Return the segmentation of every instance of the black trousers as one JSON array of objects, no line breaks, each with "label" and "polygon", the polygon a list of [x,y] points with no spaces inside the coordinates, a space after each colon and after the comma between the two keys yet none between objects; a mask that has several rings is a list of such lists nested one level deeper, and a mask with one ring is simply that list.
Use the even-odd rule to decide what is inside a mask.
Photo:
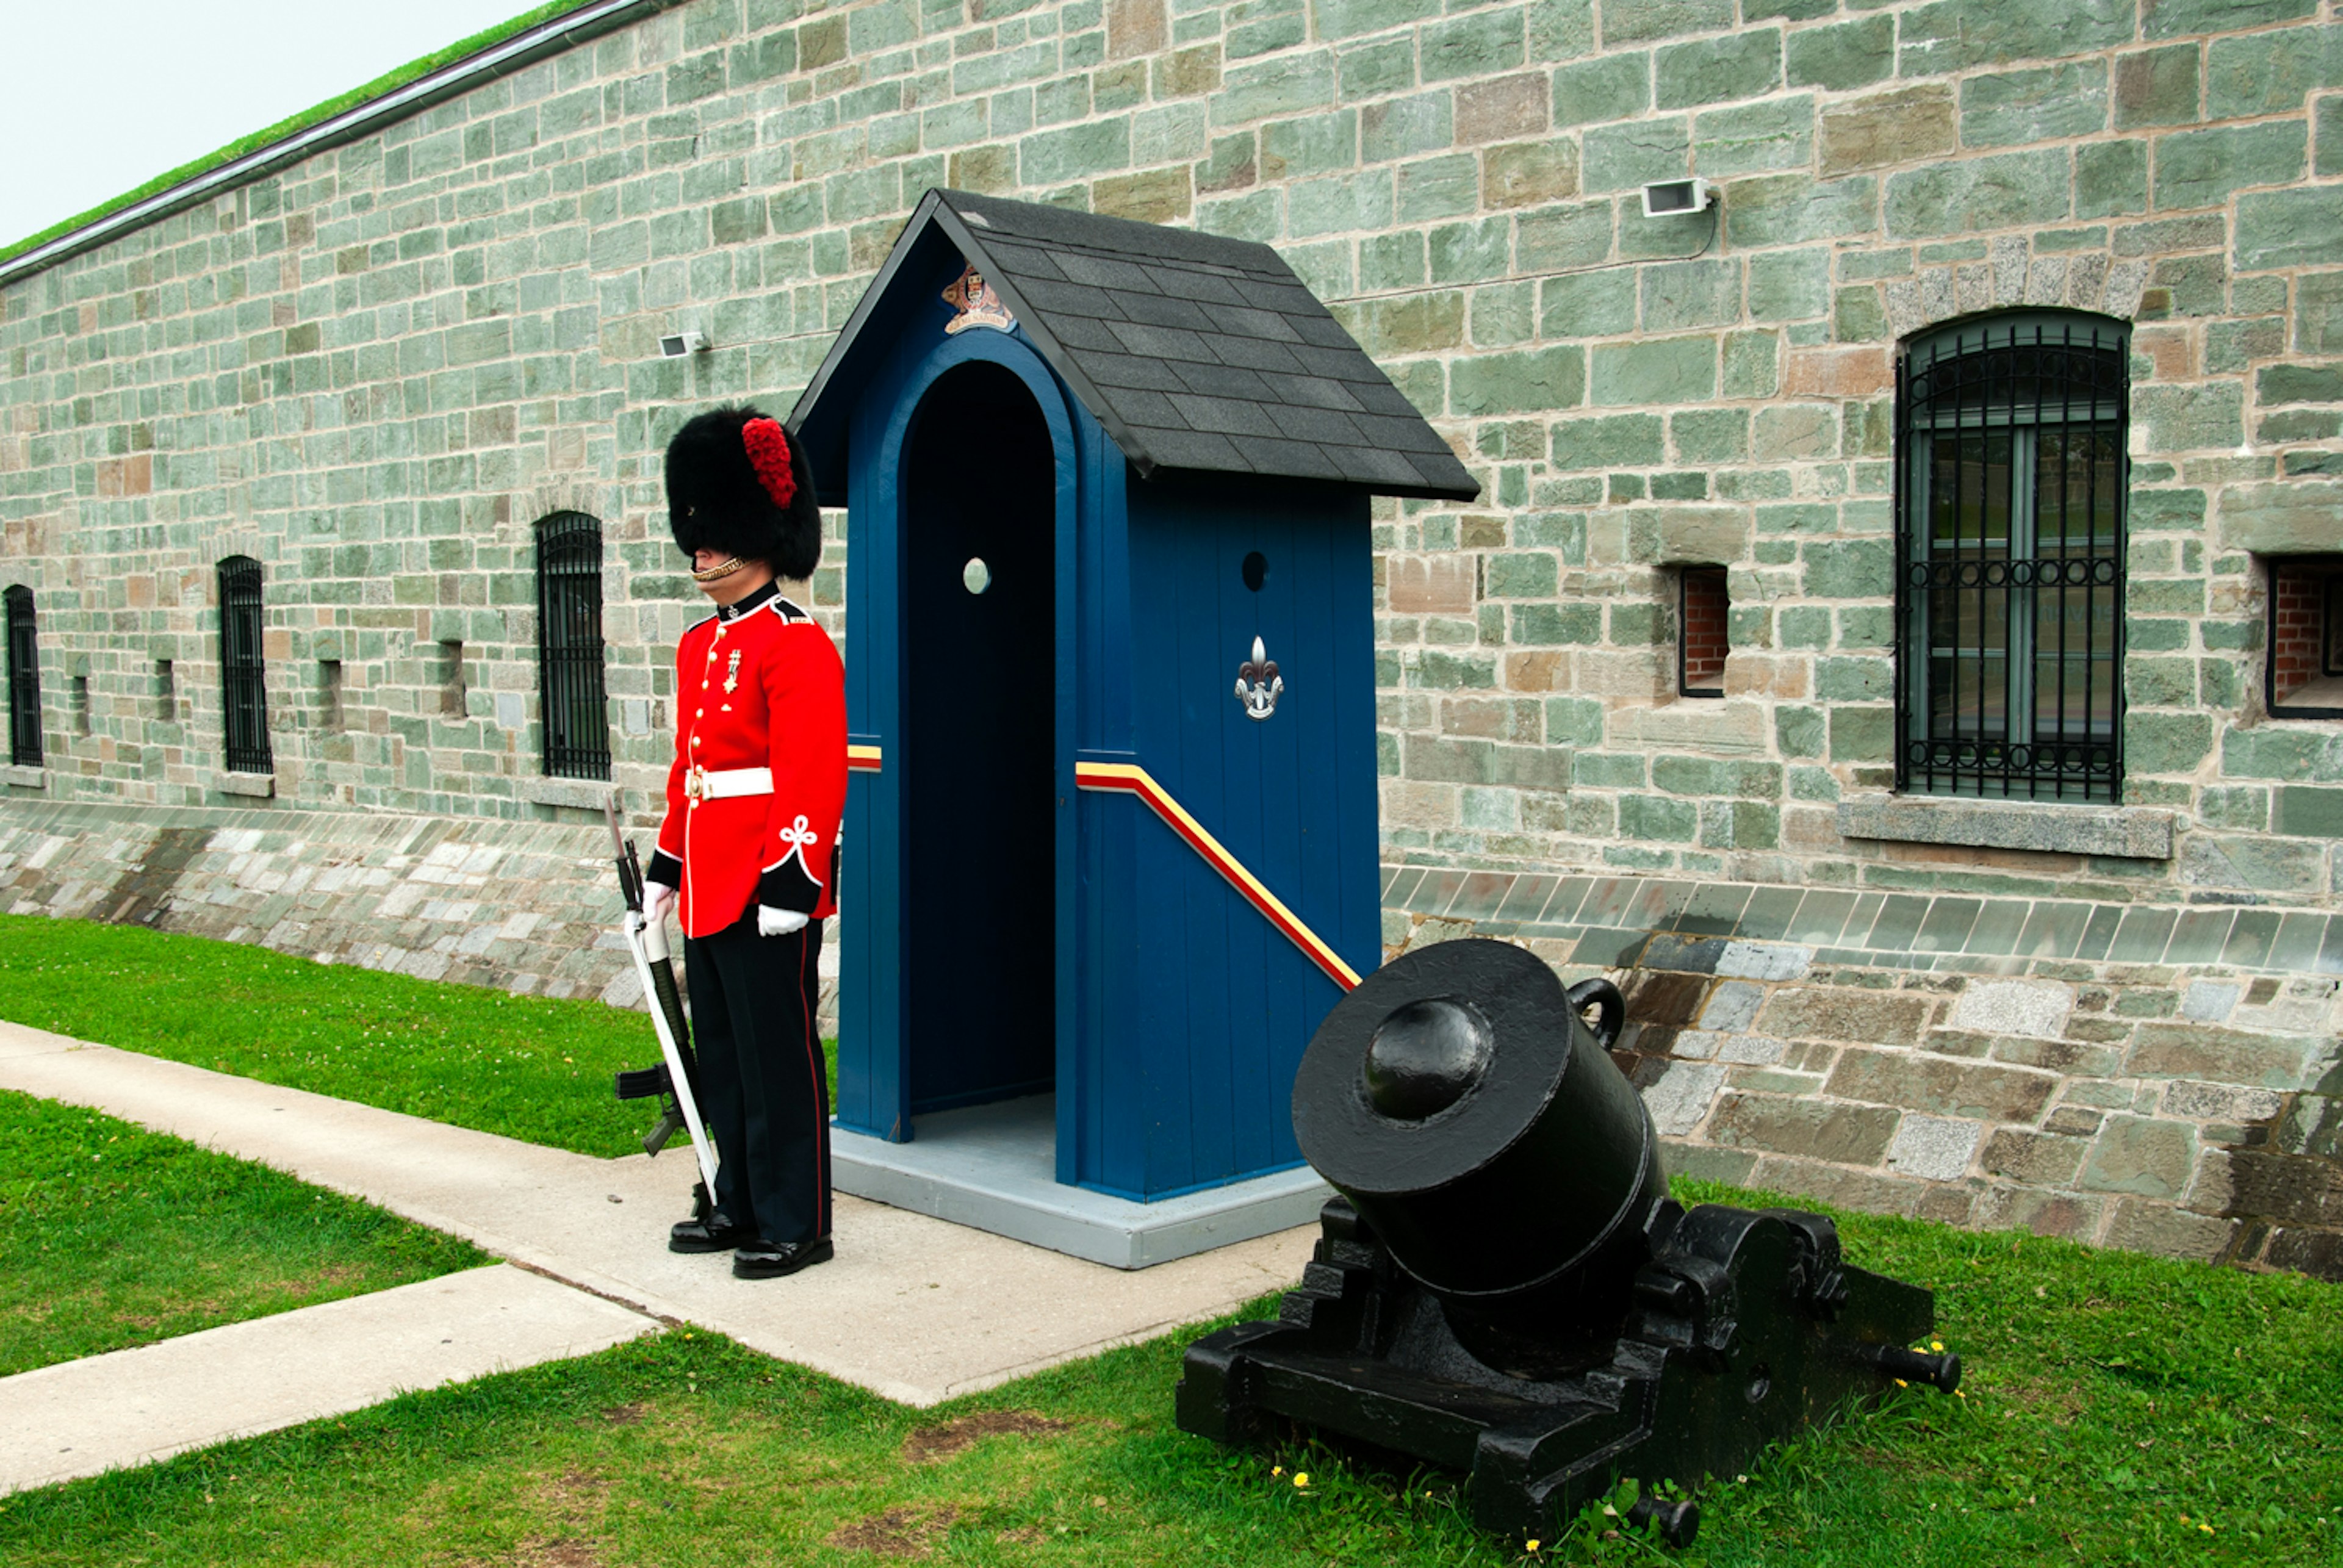
[{"label": "black trousers", "polygon": [[770,1242],[804,1242],[828,1235],[830,1229],[829,1110],[823,1056],[816,1022],[822,922],[816,920],[790,936],[760,937],[753,903],[741,920],[716,935],[685,940],[688,987],[700,1083],[700,1108],[719,1156],[716,1206],[736,1223]]}]

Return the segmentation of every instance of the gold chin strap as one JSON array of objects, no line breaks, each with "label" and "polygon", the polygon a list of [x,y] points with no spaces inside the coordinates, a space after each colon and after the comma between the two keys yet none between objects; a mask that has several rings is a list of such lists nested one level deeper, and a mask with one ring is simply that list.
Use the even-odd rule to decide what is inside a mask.
[{"label": "gold chin strap", "polygon": [[715,566],[702,569],[694,569],[691,574],[696,583],[706,584],[719,581],[742,570],[746,563],[738,557],[732,557]]}]

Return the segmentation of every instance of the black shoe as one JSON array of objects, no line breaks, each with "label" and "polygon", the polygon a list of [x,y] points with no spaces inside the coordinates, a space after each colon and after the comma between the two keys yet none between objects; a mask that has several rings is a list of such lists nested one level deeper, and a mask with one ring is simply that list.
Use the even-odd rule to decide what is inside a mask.
[{"label": "black shoe", "polygon": [[761,1279],[782,1277],[833,1258],[832,1240],[825,1237],[806,1242],[779,1243],[759,1240],[743,1240],[738,1246],[731,1269],[735,1278]]},{"label": "black shoe", "polygon": [[705,1253],[727,1251],[755,1241],[753,1233],[745,1227],[737,1225],[719,1211],[677,1223],[671,1227],[669,1251],[679,1253]]}]

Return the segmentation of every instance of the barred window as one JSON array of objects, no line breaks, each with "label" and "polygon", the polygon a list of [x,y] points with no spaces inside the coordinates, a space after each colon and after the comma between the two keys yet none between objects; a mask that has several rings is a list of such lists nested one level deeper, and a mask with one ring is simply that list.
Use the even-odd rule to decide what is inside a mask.
[{"label": "barred window", "polygon": [[546,776],[607,780],[610,775],[602,628],[601,535],[598,521],[584,514],[565,511],[542,519],[537,526],[540,688]]},{"label": "barred window", "polygon": [[219,563],[220,648],[226,717],[226,765],[230,772],[266,773],[274,769],[267,729],[263,646],[263,569],[259,562],[248,557],[232,557]]},{"label": "barred window", "polygon": [[29,586],[10,586],[0,598],[5,600],[11,763],[16,767],[40,767],[43,761],[41,715],[34,596]]},{"label": "barred window", "polygon": [[2111,802],[2120,795],[2127,347],[2122,323],[2071,313],[2037,313],[1960,324],[1916,341],[1898,367],[1897,616],[1902,668],[1896,703],[1898,787],[1925,793]]}]

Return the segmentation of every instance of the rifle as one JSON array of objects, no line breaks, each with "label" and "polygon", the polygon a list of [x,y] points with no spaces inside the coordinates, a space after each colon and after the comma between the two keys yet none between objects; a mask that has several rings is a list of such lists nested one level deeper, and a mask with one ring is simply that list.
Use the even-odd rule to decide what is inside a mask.
[{"label": "rifle", "polygon": [[643,879],[634,844],[622,836],[614,797],[605,801],[626,915],[622,927],[648,1000],[664,1060],[657,1067],[617,1073],[616,1094],[622,1101],[659,1096],[662,1106],[661,1120],[642,1141],[647,1155],[655,1156],[679,1129],[688,1130],[702,1179],[699,1199],[702,1211],[712,1208],[717,1169],[695,1098],[696,1061],[690,1050],[689,1030],[673,973],[664,926],[649,923],[642,910]]}]

